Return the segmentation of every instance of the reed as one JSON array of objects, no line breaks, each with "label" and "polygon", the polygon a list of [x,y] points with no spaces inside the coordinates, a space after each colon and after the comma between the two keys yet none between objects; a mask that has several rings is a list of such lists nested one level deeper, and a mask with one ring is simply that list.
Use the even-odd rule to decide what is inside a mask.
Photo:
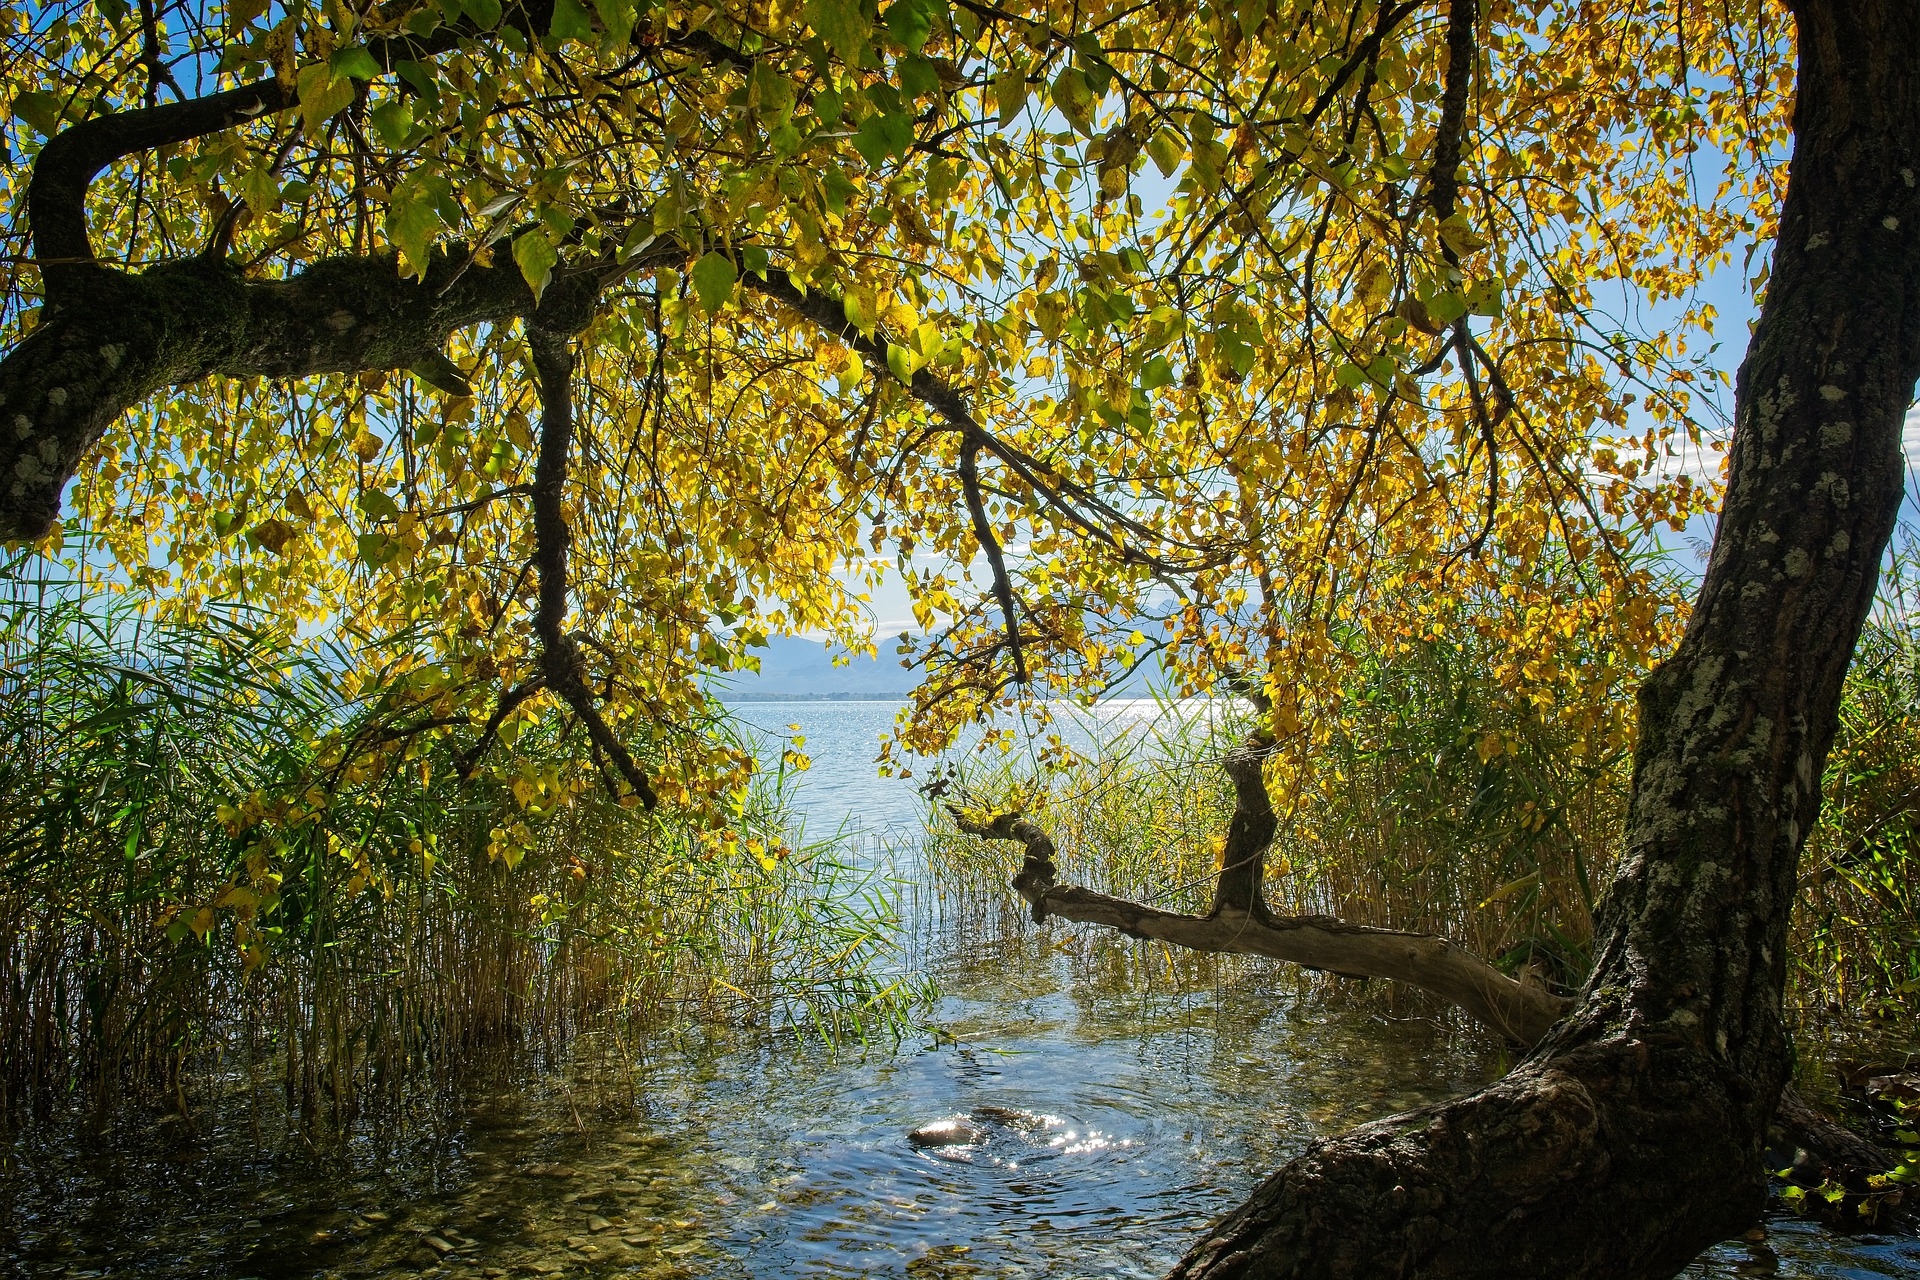
[{"label": "reed", "polygon": [[213,1094],[271,1091],[308,1132],[342,1132],[366,1106],[451,1077],[494,1045],[557,1046],[593,1022],[645,1028],[681,1018],[808,1030],[833,1038],[899,1031],[921,988],[894,967],[894,887],[831,842],[800,843],[777,775],[757,777],[721,822],[659,819],[555,782],[577,745],[561,721],[539,721],[517,735],[498,766],[461,781],[451,763],[453,740],[380,755],[355,745],[382,742],[393,701],[334,645],[300,642],[242,609],[215,610],[186,624],[155,621],[131,601],[41,573],[22,558],[0,575],[0,1111],[10,1121],[79,1110],[102,1124],[121,1104],[160,1102],[185,1115]]}]

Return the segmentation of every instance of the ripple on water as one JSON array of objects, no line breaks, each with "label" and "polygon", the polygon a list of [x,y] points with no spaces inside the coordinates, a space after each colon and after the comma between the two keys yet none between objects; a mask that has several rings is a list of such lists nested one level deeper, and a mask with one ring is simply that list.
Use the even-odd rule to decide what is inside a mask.
[{"label": "ripple on water", "polygon": [[[210,1277],[500,1280],[510,1276],[764,1277],[865,1275],[1150,1277],[1163,1273],[1206,1223],[1322,1130],[1440,1099],[1488,1080],[1501,1066],[1495,1047],[1423,1022],[1387,1023],[1370,1009],[1315,1002],[1252,980],[1161,993],[1087,988],[1057,951],[1038,945],[996,958],[1020,966],[1024,1014],[1010,1018],[998,969],[955,967],[947,976],[940,1046],[838,1053],[752,1044],[658,1053],[642,1063],[584,1051],[566,1082],[515,1079],[471,1094],[437,1121],[359,1138],[339,1162],[259,1159],[240,1108],[190,1134],[162,1134],[108,1151],[21,1146],[0,1191],[0,1269],[36,1277],[97,1274],[164,1280]],[[1920,1243],[1906,1237],[1835,1237],[1806,1222],[1778,1220],[1761,1243],[1720,1245],[1688,1271],[1690,1277],[1920,1277]],[[914,1146],[906,1134],[932,1120],[964,1117],[982,1137],[952,1149]]]}]

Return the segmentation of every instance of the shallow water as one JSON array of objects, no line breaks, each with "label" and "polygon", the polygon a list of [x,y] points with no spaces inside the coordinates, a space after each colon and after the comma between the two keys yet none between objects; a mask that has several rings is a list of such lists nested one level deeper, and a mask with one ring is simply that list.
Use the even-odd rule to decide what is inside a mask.
[{"label": "shallow water", "polygon": [[[1022,940],[965,940],[966,959],[948,953],[934,1039],[859,1053],[773,1042],[583,1047],[570,1068],[474,1091],[404,1134],[361,1138],[341,1162],[269,1163],[255,1155],[238,1109],[203,1108],[197,1131],[119,1145],[120,1154],[88,1158],[80,1150],[15,1150],[0,1251],[12,1274],[171,1277],[791,1276],[1154,1276],[1163,1273],[1211,1218],[1316,1134],[1473,1088],[1501,1069],[1497,1050],[1469,1032],[1269,984],[1261,974],[1185,966],[1177,986],[1163,956],[1136,947],[1063,950],[1052,931]],[[1722,1245],[1689,1276],[1920,1276],[1920,1241],[1833,1237],[1806,1223],[1771,1222],[1765,1245]],[[956,1150],[916,1149],[906,1132],[931,1120],[980,1112],[984,1144]]]},{"label": "shallow water", "polygon": [[[254,1129],[244,1093],[199,1103],[194,1121],[118,1135],[104,1144],[28,1142],[12,1149],[0,1180],[0,1275],[177,1278],[604,1276],[718,1277],[855,1276],[1153,1277],[1163,1273],[1211,1220],[1316,1135],[1474,1088],[1504,1069],[1500,1050],[1471,1029],[1295,983],[1287,970],[1201,960],[1052,924],[1041,930],[1011,929],[995,911],[954,914],[920,954],[945,992],[920,1040],[865,1050],[725,1035],[643,1046],[589,1038],[562,1065],[522,1063],[505,1077],[430,1101],[404,1125],[360,1133],[346,1150],[302,1159]],[[818,764],[798,790],[815,836],[841,827],[883,830],[918,811],[909,785],[873,779],[870,749],[892,718],[887,704],[780,704],[743,709],[769,732],[799,719]],[[1688,1277],[1920,1277],[1920,1239],[1837,1236],[1803,1221],[1769,1221],[1764,1241],[1722,1244],[1688,1270]],[[917,1125],[978,1114],[985,1142],[965,1149],[920,1149],[906,1137]]]}]

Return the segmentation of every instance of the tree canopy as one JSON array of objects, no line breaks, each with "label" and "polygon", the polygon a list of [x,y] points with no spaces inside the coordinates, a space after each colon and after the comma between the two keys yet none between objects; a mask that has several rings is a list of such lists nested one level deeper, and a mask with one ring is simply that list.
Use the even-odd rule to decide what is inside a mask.
[{"label": "tree canopy", "polygon": [[422,737],[492,735],[557,703],[590,723],[592,752],[631,794],[697,805],[735,785],[743,760],[704,732],[706,678],[748,665],[767,634],[827,631],[858,652],[878,647],[856,593],[883,570],[906,575],[922,630],[900,646],[925,674],[903,742],[926,749],[994,705],[1094,694],[1151,655],[1191,688],[1264,687],[1276,732],[1308,750],[1342,662],[1457,626],[1465,599],[1517,704],[1579,720],[1599,748],[1631,737],[1627,711],[1599,696],[1670,646],[1681,603],[1642,557],[1646,533],[1711,507],[1716,464],[1682,466],[1717,420],[1701,280],[1731,260],[1764,281],[1792,83],[1790,25],[1768,4],[1207,3],[998,5],[940,0],[701,6],[623,0],[299,5],[113,2],[0,8],[10,73],[6,325],[18,339],[0,368],[7,532],[30,539],[86,529],[110,578],[184,608],[227,597],[360,638],[369,677],[411,706]]}]

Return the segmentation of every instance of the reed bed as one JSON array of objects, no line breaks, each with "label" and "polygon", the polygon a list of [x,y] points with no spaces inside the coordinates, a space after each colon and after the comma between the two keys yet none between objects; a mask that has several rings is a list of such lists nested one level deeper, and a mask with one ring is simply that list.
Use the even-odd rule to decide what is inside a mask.
[{"label": "reed bed", "polygon": [[[1595,741],[1572,720],[1541,716],[1505,697],[1486,679],[1468,627],[1443,643],[1429,643],[1385,661],[1361,660],[1338,702],[1343,713],[1304,754],[1311,767],[1268,773],[1281,828],[1268,855],[1267,896],[1273,910],[1448,935],[1516,975],[1523,971],[1563,992],[1578,988],[1590,963],[1593,908],[1619,854],[1631,776],[1630,746]],[[1792,932],[1789,998],[1796,1021],[1826,1041],[1852,1040],[1856,1056],[1905,1051],[1920,1008],[1920,608],[1920,544],[1910,535],[1892,561],[1847,683],[1841,727],[1827,765],[1823,818],[1809,842]],[[987,808],[1019,808],[1048,828],[1059,848],[1062,879],[1171,909],[1206,911],[1232,796],[1219,761],[1244,739],[1246,712],[1227,703],[1168,705],[1153,725],[1100,741],[1064,768],[1030,766],[1009,757],[974,757],[958,770],[953,787]],[[933,884],[967,908],[982,936],[1018,932],[1026,920],[1007,884],[1016,866],[1015,846],[962,835],[936,815],[926,857]],[[1133,949],[1151,970],[1155,948]]]},{"label": "reed bed", "polygon": [[[130,604],[14,562],[0,594],[0,1116],[9,1122],[78,1112],[102,1124],[123,1104],[160,1105],[186,1116],[210,1096],[273,1093],[307,1133],[344,1131],[367,1106],[452,1077],[493,1046],[557,1047],[591,1024],[642,1029],[684,1019],[802,1029],[831,1038],[899,1032],[923,990],[895,965],[896,887],[830,842],[799,843],[777,775],[746,788],[725,823],[660,820],[586,790],[537,818],[513,788],[578,750],[561,723],[542,723],[513,741],[508,766],[459,781],[444,749],[374,769],[348,768],[338,745],[379,734],[380,690],[348,677],[350,656],[323,643],[300,643],[243,610],[214,611],[186,626],[155,621]],[[313,807],[299,821],[252,821],[276,797],[307,795]]]}]

